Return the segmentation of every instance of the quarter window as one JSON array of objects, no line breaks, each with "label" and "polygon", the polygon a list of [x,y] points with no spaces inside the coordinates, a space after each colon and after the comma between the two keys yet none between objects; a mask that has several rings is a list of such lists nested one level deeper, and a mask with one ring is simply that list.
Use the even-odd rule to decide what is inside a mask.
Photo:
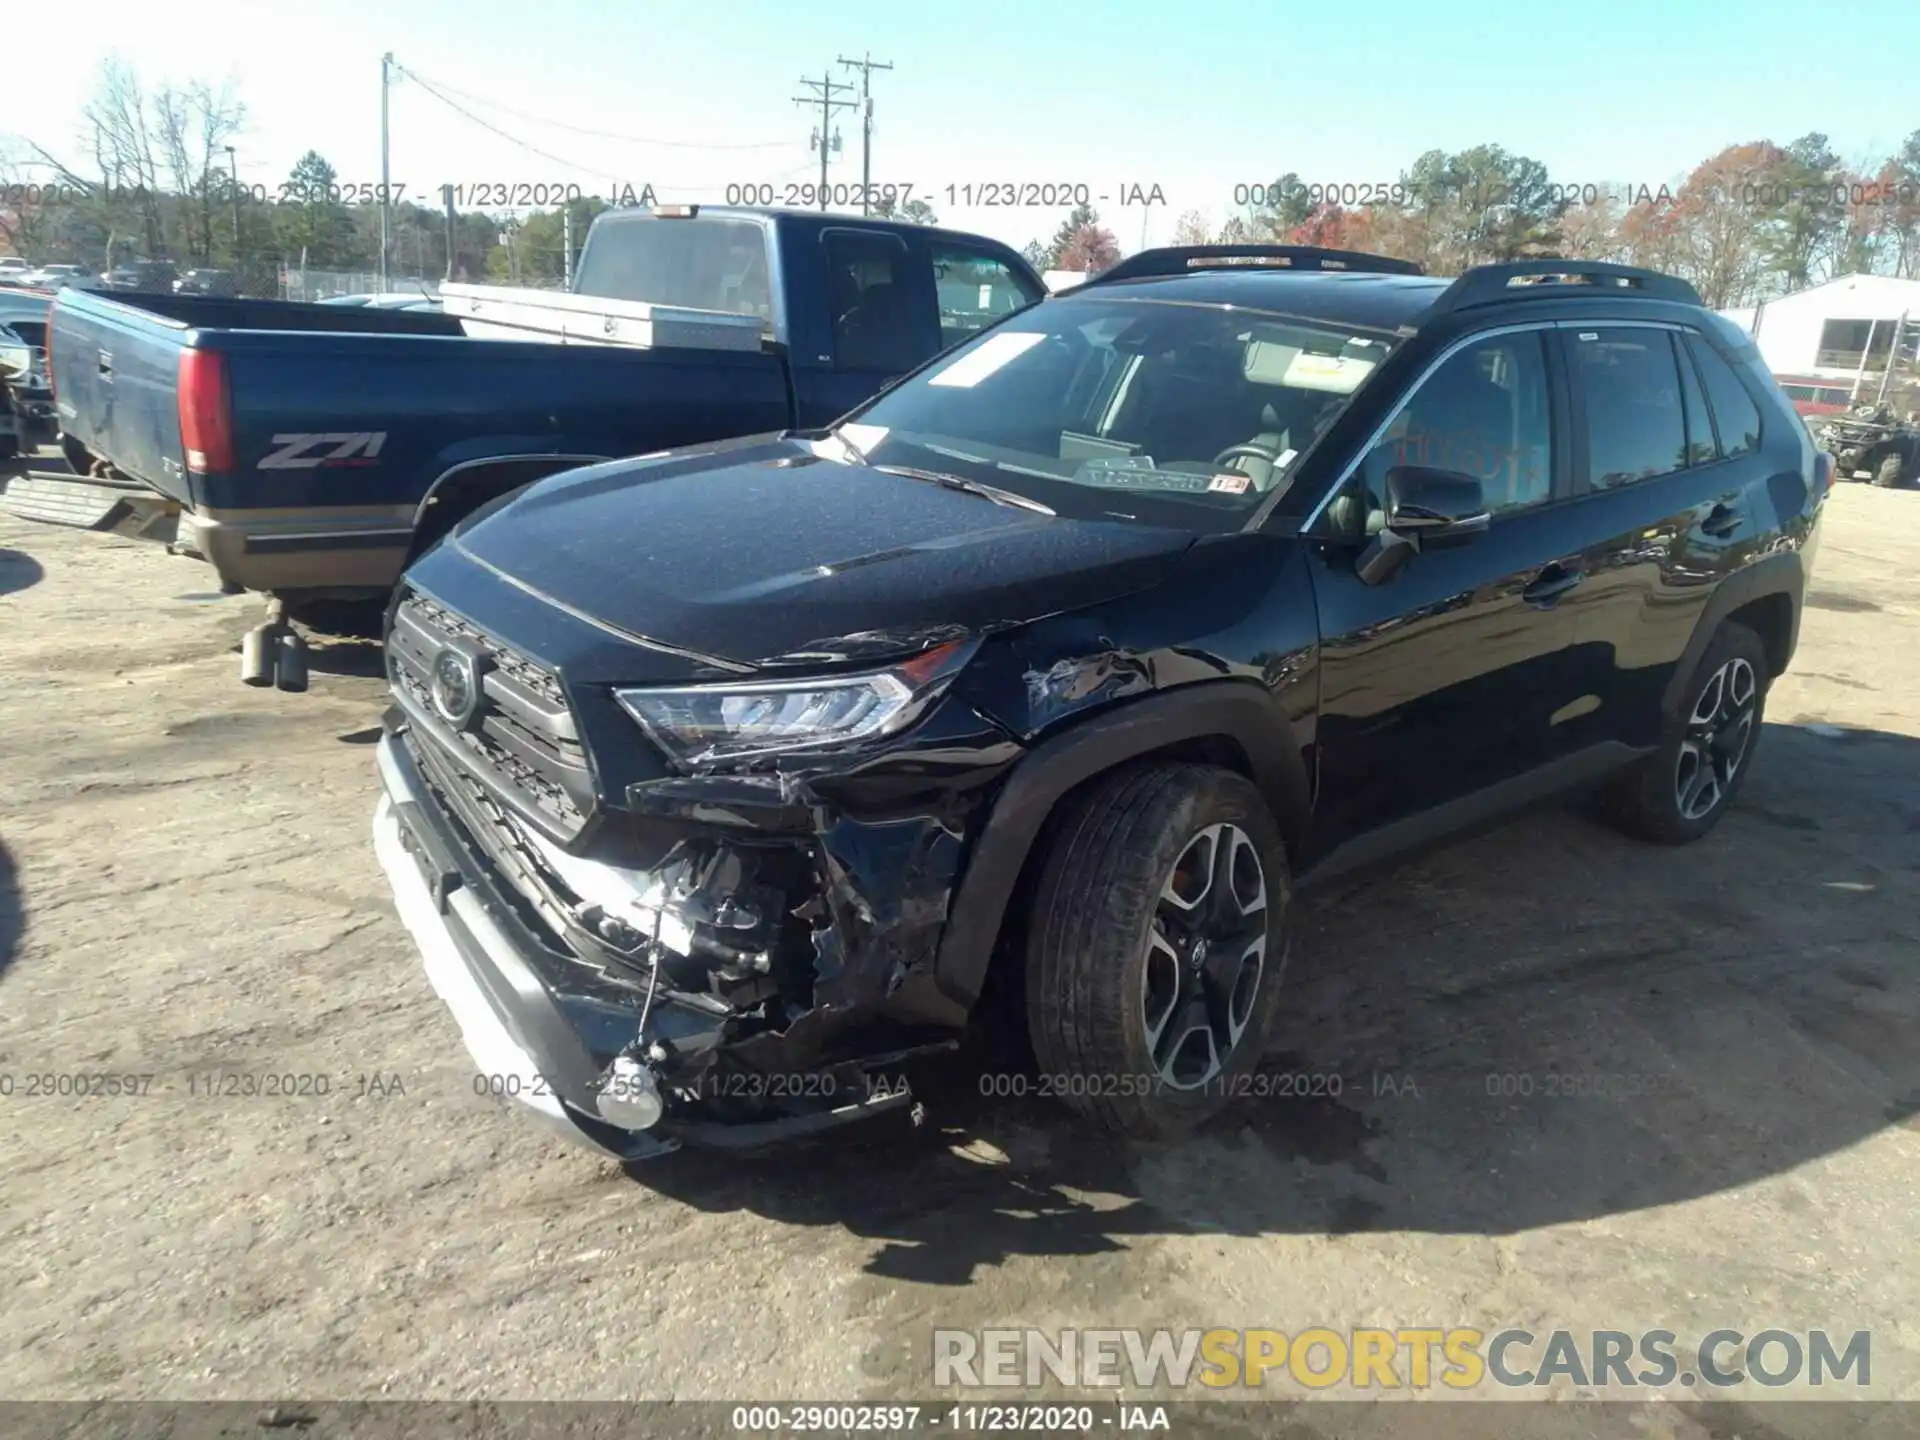
[{"label": "quarter window", "polygon": [[1680,470],[1688,463],[1685,411],[1676,357],[1666,330],[1616,327],[1565,331],[1571,365],[1584,400],[1589,484],[1594,490],[1615,488]]},{"label": "quarter window", "polygon": [[1688,344],[1701,372],[1717,432],[1720,455],[1728,458],[1750,453],[1758,449],[1761,426],[1759,409],[1737,375],[1710,345],[1695,342]]},{"label": "quarter window", "polygon": [[1678,348],[1678,360],[1684,400],[1687,437],[1687,464],[1692,465],[1712,464],[1718,457],[1710,415],[1696,368],[1689,357],[1684,343],[1676,335],[1672,341]]}]

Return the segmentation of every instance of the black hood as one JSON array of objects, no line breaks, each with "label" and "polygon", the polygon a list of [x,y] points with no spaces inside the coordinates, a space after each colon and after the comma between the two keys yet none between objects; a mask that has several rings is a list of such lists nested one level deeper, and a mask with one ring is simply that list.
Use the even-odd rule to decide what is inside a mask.
[{"label": "black hood", "polygon": [[656,460],[611,462],[550,477],[461,529],[454,542],[470,556],[534,593],[630,635],[719,660],[756,665],[815,665],[907,654],[960,633],[1028,621],[1139,590],[1162,580],[1194,539],[1190,533],[1138,524],[1051,517],[868,467],[820,459],[806,441],[781,439]]}]

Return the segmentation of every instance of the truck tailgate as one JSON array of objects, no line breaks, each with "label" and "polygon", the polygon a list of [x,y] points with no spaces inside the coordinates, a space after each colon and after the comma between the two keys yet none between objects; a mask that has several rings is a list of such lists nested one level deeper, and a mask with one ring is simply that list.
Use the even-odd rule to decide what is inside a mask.
[{"label": "truck tailgate", "polygon": [[62,291],[49,316],[53,379],[60,428],[121,470],[184,503],[188,498],[175,393],[180,354],[190,332],[183,325],[98,295],[69,288]]}]

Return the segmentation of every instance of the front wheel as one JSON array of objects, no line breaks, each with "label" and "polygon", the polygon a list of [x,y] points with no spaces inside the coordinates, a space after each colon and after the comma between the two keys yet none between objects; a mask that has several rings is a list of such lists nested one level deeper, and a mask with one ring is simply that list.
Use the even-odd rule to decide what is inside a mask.
[{"label": "front wheel", "polygon": [[1876,466],[1872,483],[1878,488],[1897,488],[1902,484],[1904,467],[1903,458],[1898,454],[1889,454],[1881,459]]},{"label": "front wheel", "polygon": [[1171,1138],[1202,1122],[1238,1093],[1259,1061],[1278,1006],[1291,888],[1284,843],[1272,813],[1250,781],[1226,769],[1188,764],[1151,764],[1106,776],[1070,805],[1055,828],[1034,900],[1026,957],[1029,1027],[1046,1091],[1106,1129],[1147,1138]]},{"label": "front wheel", "polygon": [[1700,838],[1718,822],[1747,776],[1761,731],[1769,669],[1764,646],[1753,630],[1731,620],[1720,627],[1694,672],[1683,706],[1667,727],[1661,748],[1618,775],[1601,794],[1601,807],[1607,818],[1625,832],[1656,843],[1678,844]]}]

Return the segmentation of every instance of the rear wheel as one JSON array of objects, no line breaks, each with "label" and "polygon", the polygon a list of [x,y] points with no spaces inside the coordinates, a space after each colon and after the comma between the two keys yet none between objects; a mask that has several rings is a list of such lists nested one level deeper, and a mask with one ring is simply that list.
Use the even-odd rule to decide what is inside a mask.
[{"label": "rear wheel", "polygon": [[1882,488],[1897,488],[1902,484],[1904,467],[1903,459],[1898,453],[1886,455],[1878,463],[1874,471],[1873,485]]},{"label": "rear wheel", "polygon": [[1060,818],[1034,899],[1026,965],[1029,1028],[1046,1089],[1104,1128],[1148,1138],[1177,1136],[1222,1108],[1259,1061],[1278,1006],[1291,878],[1278,825],[1256,788],[1234,771],[1189,764],[1160,764],[1119,772],[1097,783]]},{"label": "rear wheel", "polygon": [[1695,671],[1680,712],[1669,725],[1660,749],[1615,777],[1600,797],[1604,815],[1617,827],[1641,839],[1674,845],[1700,838],[1718,822],[1745,780],[1760,735],[1769,670],[1764,646],[1752,630],[1734,621],[1722,624]]}]

